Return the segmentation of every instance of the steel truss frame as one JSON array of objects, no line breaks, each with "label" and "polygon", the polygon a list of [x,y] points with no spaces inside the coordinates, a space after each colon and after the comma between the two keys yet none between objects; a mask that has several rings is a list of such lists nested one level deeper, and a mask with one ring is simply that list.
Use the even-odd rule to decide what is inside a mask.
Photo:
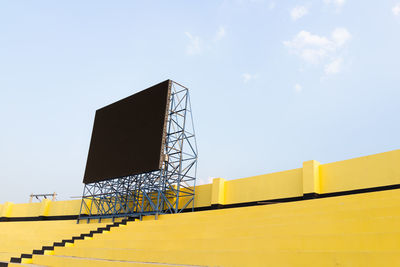
[{"label": "steel truss frame", "polygon": [[197,159],[198,155],[189,92],[188,88],[170,80],[171,95],[167,119],[167,132],[164,142],[164,160],[161,169],[151,172],[88,184],[84,188],[78,221],[84,219],[96,219],[122,217],[136,217],[151,214],[179,213],[190,208],[194,209],[195,186],[197,169]]}]

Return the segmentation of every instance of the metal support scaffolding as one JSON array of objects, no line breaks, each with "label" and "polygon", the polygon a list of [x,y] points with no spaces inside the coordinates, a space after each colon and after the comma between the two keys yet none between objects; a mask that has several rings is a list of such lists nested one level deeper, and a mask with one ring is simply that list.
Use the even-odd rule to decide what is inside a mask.
[{"label": "metal support scaffolding", "polygon": [[167,132],[165,139],[164,153],[165,157],[161,169],[151,172],[88,184],[84,188],[80,213],[78,221],[84,219],[96,219],[135,216],[150,214],[178,213],[187,209],[194,209],[194,202],[197,165],[197,150],[189,92],[187,88],[171,80],[171,87],[170,104],[167,119]]}]

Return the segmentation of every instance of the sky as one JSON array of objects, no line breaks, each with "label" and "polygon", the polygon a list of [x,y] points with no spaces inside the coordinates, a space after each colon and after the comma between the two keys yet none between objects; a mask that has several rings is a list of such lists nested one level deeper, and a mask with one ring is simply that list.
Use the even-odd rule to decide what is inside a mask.
[{"label": "sky", "polygon": [[238,0],[231,1],[28,1],[11,0],[0,3],[0,201],[27,202],[30,194],[57,193],[57,200],[68,200],[83,193],[82,181],[88,151],[95,110],[167,79],[172,79],[190,88],[191,99],[199,154],[198,183],[207,183],[214,177],[222,177],[228,180],[302,167],[303,161],[312,160],[326,163],[393,150],[400,148],[400,4],[400,0],[372,1],[337,0],[301,1]]}]

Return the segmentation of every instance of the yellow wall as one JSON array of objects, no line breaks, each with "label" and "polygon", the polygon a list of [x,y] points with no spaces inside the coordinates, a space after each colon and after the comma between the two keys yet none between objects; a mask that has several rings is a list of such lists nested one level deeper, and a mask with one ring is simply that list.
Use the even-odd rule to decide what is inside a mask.
[{"label": "yellow wall", "polygon": [[321,188],[323,193],[344,191],[365,188],[383,186],[396,184],[400,184],[400,150],[396,150],[387,152],[363,157],[362,157],[320,165]]},{"label": "yellow wall", "polygon": [[26,203],[22,204],[16,204],[12,205],[11,212],[8,217],[35,217],[40,215],[40,209],[42,204],[40,203]]},{"label": "yellow wall", "polygon": [[[211,184],[196,186],[195,207],[206,207],[219,204],[223,205],[285,198],[298,197],[312,193],[320,194],[383,186],[400,184],[400,149],[388,152],[326,164],[321,164],[314,160],[303,162],[302,168],[233,180],[227,180],[220,178],[215,178]],[[47,216],[78,215],[80,210],[81,200],[59,201],[46,200],[40,203],[15,204],[8,202],[0,205],[0,217],[24,217]]]},{"label": "yellow wall", "polygon": [[235,203],[259,201],[271,199],[285,198],[301,196],[303,195],[302,169],[295,169],[292,170],[274,173],[239,179],[227,181],[225,183],[225,200],[223,204],[231,204]]},{"label": "yellow wall", "polygon": [[211,204],[211,194],[212,184],[206,184],[204,185],[200,185],[195,187],[195,207],[199,207],[210,206]]},{"label": "yellow wall", "polygon": [[9,217],[11,214],[13,203],[11,202],[6,202],[3,206],[2,204],[2,208],[0,216],[3,217]]},{"label": "yellow wall", "polygon": [[79,214],[80,210],[81,203],[81,199],[77,199],[79,200],[56,201],[52,202],[50,206],[49,211],[47,216],[57,216],[68,215]]},{"label": "yellow wall", "polygon": [[[73,246],[55,248],[52,255],[34,255],[31,264],[42,266],[123,266],[159,267],[174,266],[227,266],[232,267],[253,266],[358,266],[400,266],[400,189],[376,192],[270,205],[261,205],[232,209],[223,209],[173,215],[160,215],[157,220],[152,216],[148,216],[142,221],[128,222],[126,226],[114,228],[106,234],[96,235],[93,239],[76,241]],[[104,259],[103,264],[98,264],[100,259]]]}]

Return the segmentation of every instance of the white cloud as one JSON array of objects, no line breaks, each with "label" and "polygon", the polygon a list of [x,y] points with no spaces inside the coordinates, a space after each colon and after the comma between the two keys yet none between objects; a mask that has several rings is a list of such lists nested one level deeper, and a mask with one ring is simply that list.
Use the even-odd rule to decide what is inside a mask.
[{"label": "white cloud", "polygon": [[274,9],[276,5],[274,1],[271,1],[268,6],[269,9],[272,10]]},{"label": "white cloud", "polygon": [[346,28],[336,28],[332,33],[332,39],[336,44],[337,46],[341,46],[345,44],[346,42],[350,40],[351,36],[351,35]]},{"label": "white cloud", "polygon": [[310,63],[317,64],[326,56],[328,52],[335,50],[335,44],[330,40],[327,37],[315,35],[303,30],[298,33],[291,41],[285,41],[282,43],[294,53],[301,57],[305,61]]},{"label": "white cloud", "polygon": [[213,182],[213,177],[210,177],[206,178],[200,178],[198,179],[196,184],[199,185],[209,184]]},{"label": "white cloud", "polygon": [[201,45],[201,41],[200,37],[196,36],[194,36],[190,33],[189,32],[185,32],[186,36],[188,37],[190,42],[186,49],[187,54],[192,55],[200,53],[202,49]]},{"label": "white cloud", "polygon": [[263,0],[235,0],[237,1],[233,1],[237,4],[249,4],[247,3],[254,4],[258,4],[266,2]]},{"label": "white cloud", "polygon": [[324,70],[325,74],[330,75],[336,74],[340,72],[341,71],[342,63],[343,62],[342,58],[339,58],[335,59],[331,62],[330,63],[325,65]]},{"label": "white cloud", "polygon": [[303,89],[301,85],[299,84],[295,84],[294,88],[295,92],[299,93],[302,92]]},{"label": "white cloud", "polygon": [[340,72],[343,59],[338,56],[343,48],[351,38],[351,35],[346,28],[335,28],[332,32],[330,37],[321,36],[305,31],[301,31],[290,41],[284,41],[283,44],[293,53],[298,56],[307,63],[315,65],[329,61],[331,62],[325,66],[325,74],[334,74]]},{"label": "white cloud", "polygon": [[308,10],[307,7],[303,6],[297,6],[292,9],[291,8],[290,15],[293,20],[301,19],[300,18],[308,14]]},{"label": "white cloud", "polygon": [[185,34],[189,40],[189,44],[186,47],[186,53],[189,55],[194,55],[199,54],[205,50],[213,49],[213,48],[216,44],[218,42],[223,39],[226,35],[226,31],[224,27],[220,26],[217,30],[213,39],[210,38],[210,39],[203,41],[205,39],[203,39],[198,36],[193,35],[189,32],[185,32]]},{"label": "white cloud", "polygon": [[224,27],[222,26],[220,26],[216,34],[215,39],[217,41],[218,41],[224,38],[226,34],[226,31]]},{"label": "white cloud", "polygon": [[245,73],[242,74],[243,82],[246,83],[258,77],[256,76],[258,75],[253,74]]},{"label": "white cloud", "polygon": [[393,14],[396,16],[400,15],[400,3],[397,3],[392,9]]},{"label": "white cloud", "polygon": [[344,5],[346,0],[324,0],[325,4],[331,5],[330,4],[337,6],[335,7],[340,7]]}]

